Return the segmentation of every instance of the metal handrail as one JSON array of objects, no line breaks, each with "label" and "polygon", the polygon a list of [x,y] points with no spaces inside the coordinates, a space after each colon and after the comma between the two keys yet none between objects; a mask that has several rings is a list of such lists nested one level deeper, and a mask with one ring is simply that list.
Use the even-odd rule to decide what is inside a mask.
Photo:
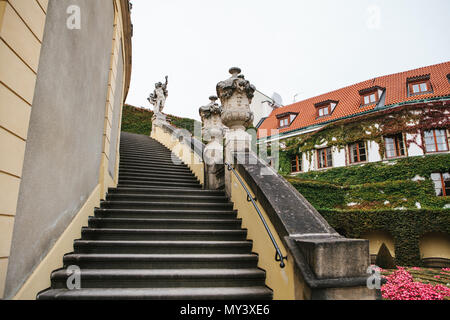
[{"label": "metal handrail", "polygon": [[280,267],[284,269],[285,265],[284,260],[287,260],[287,256],[283,256],[279,247],[271,231],[270,230],[268,225],[257,205],[256,202],[257,201],[256,197],[253,197],[248,189],[245,185],[241,178],[237,173],[231,164],[224,162],[227,167],[228,171],[232,171],[246,192],[247,194],[247,201],[252,202],[252,203],[258,214],[275,248],[276,252],[275,256],[275,260],[280,263]]}]

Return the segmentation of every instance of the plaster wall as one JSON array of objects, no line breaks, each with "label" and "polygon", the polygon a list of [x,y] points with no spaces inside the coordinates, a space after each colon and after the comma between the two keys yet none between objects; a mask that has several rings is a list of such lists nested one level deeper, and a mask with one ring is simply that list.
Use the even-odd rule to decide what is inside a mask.
[{"label": "plaster wall", "polygon": [[[24,160],[22,181],[20,188],[11,252],[6,283],[5,297],[12,297],[25,282],[63,233],[86,202],[98,184],[107,91],[114,20],[114,9],[112,0],[49,0],[36,83]],[[69,5],[78,5],[81,10],[81,29],[69,30],[66,26],[68,16],[66,12]]]},{"label": "plaster wall", "polygon": [[421,258],[443,258],[450,259],[450,236],[447,234],[436,233],[432,233],[426,235],[421,238],[419,243],[420,249]]},{"label": "plaster wall", "polygon": [[253,125],[256,126],[263,117],[268,117],[272,111],[273,110],[269,105],[268,103],[263,103],[264,101],[273,100],[267,96],[256,90],[254,96],[250,105],[250,110],[253,112],[254,116]]},{"label": "plaster wall", "polygon": [[13,231],[17,208],[26,144],[28,137],[29,121],[31,113],[42,40],[46,16],[47,0],[0,0],[0,191],[0,300],[3,296],[11,249]]}]

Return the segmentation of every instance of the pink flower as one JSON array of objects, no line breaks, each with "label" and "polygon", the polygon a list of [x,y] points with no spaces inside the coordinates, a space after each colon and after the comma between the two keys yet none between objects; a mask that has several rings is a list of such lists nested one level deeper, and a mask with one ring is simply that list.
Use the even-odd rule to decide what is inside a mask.
[{"label": "pink flower", "polygon": [[384,299],[395,300],[443,300],[445,296],[450,296],[450,288],[442,285],[438,285],[434,286],[430,284],[426,284],[418,282],[414,282],[411,274],[401,267],[398,267],[398,270],[386,278],[388,282],[380,288]]},{"label": "pink flower", "polygon": [[422,269],[418,267],[412,267],[411,269],[416,271],[420,271]]}]

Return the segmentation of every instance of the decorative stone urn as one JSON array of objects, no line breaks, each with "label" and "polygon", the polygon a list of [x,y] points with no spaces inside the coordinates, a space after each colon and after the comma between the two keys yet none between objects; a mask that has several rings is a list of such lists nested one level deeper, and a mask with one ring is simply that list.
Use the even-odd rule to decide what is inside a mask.
[{"label": "decorative stone urn", "polygon": [[223,174],[224,170],[223,161],[223,125],[221,119],[222,107],[216,103],[217,97],[211,95],[209,104],[200,108],[199,111],[203,124],[203,140],[207,143],[203,155],[205,166],[205,184],[207,189],[221,189],[224,185],[224,179]]},{"label": "decorative stone urn", "polygon": [[[229,128],[225,136],[225,162],[231,164],[235,163],[235,155],[238,162],[246,160],[245,154],[251,150],[251,145],[252,137],[245,130],[252,124],[254,117],[250,107],[256,88],[248,82],[241,73],[241,69],[234,67],[229,70],[231,77],[218,83],[216,89],[222,104],[222,112],[221,117],[223,124]],[[225,169],[225,191],[230,197],[231,193],[231,173]]]},{"label": "decorative stone urn", "polygon": [[225,138],[225,160],[230,163],[234,162],[234,158],[231,154],[238,152],[246,152],[250,150],[251,142],[251,136],[244,131],[253,123],[253,113],[250,109],[250,105],[252,101],[256,88],[247,81],[241,73],[241,69],[234,67],[229,70],[231,77],[218,83],[216,88],[218,96],[221,101],[223,110],[221,117],[223,124],[229,128]]},{"label": "decorative stone urn", "polygon": [[247,81],[241,73],[241,69],[234,67],[229,70],[232,76],[229,79],[219,82],[216,87],[218,96],[220,99],[223,107],[222,116],[221,116],[223,124],[230,128],[230,130],[244,130],[253,123],[253,114],[250,109],[250,105],[252,101],[256,88]]}]

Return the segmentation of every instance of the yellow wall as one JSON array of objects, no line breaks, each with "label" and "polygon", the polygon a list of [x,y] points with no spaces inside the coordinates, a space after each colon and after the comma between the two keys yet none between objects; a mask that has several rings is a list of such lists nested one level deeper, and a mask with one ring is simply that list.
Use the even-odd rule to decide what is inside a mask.
[{"label": "yellow wall", "polygon": [[9,256],[21,178],[30,116],[36,80],[48,0],[0,0],[0,156],[0,277],[0,299],[3,295]]},{"label": "yellow wall", "polygon": [[372,231],[361,235],[361,238],[369,240],[369,249],[370,255],[377,255],[382,244],[385,243],[390,252],[391,256],[395,258],[395,246],[393,237],[387,232],[383,231]]},{"label": "yellow wall", "polygon": [[[44,31],[48,0],[0,0],[0,191],[0,299],[3,295],[10,250],[25,151],[29,123],[38,68],[41,47]],[[130,73],[124,71],[124,88],[115,88],[118,59],[124,59],[125,52],[119,58],[120,40],[125,51],[130,47],[124,43],[126,37],[123,33],[122,6],[127,1],[113,0],[115,5],[114,39],[112,39],[110,74],[104,126],[103,145],[99,184],[86,203],[46,257],[42,261],[20,290],[14,299],[35,299],[37,293],[50,285],[50,273],[61,266],[63,254],[73,251],[73,241],[80,237],[81,227],[87,225],[87,218],[104,197],[108,188],[116,186],[118,181],[119,149],[120,142],[117,143],[115,171],[115,175],[112,179],[108,172],[108,162],[115,90],[121,90],[124,94],[129,84],[125,81],[126,75]],[[131,68],[131,61],[125,61],[124,68]]]},{"label": "yellow wall", "polygon": [[[120,58],[120,47],[122,42],[122,48],[125,48],[122,21],[121,7],[118,1],[115,1],[115,16],[114,33],[112,41],[112,46],[110,68],[110,73],[108,83],[108,88],[104,126],[103,135],[103,148],[100,172],[101,197],[104,198],[107,192],[108,188],[117,186],[118,180],[118,168],[120,157],[119,151],[120,147],[120,133],[118,136],[118,142],[116,145],[116,161],[115,168],[111,171],[115,173],[115,176],[111,178],[108,168],[109,164],[110,148],[114,144],[110,141],[111,137],[113,118],[115,92],[118,90],[122,91],[122,97],[124,96],[125,88],[116,88],[116,79],[118,63],[119,59],[124,60],[124,49]],[[120,102],[120,114],[122,115],[123,104]],[[124,81],[121,83],[125,83],[126,72],[123,72]],[[121,124],[119,120],[119,133]]]},{"label": "yellow wall", "polygon": [[190,147],[185,144],[179,142],[171,133],[167,132],[162,128],[158,126],[154,125],[152,129],[151,137],[155,139],[168,148],[182,160],[191,170],[200,182],[202,184],[204,184],[204,168],[202,160],[197,154],[192,151]]},{"label": "yellow wall", "polygon": [[[258,266],[262,269],[266,271],[266,285],[274,291],[274,300],[291,300],[295,299],[296,290],[295,286],[294,265],[292,257],[288,256],[285,268],[280,269],[280,263],[275,261],[275,249],[265,228],[252,203],[247,201],[247,194],[242,186],[234,174],[232,174],[231,200],[234,204],[234,208],[238,211],[238,217],[243,220],[243,228],[248,229],[248,239],[253,240],[253,251],[259,255],[259,261]],[[257,200],[257,205],[264,217],[276,241],[280,248],[283,255],[287,255],[288,251],[284,246],[275,229],[271,223],[268,216]],[[246,183],[246,187],[250,190],[249,186]]]},{"label": "yellow wall", "polygon": [[420,254],[422,259],[427,258],[443,258],[450,259],[450,236],[446,234],[438,233],[430,233],[421,238],[420,243]]},{"label": "yellow wall", "polygon": [[[280,263],[275,261],[275,250],[271,241],[256,211],[251,203],[247,201],[247,195],[235,176],[232,174],[232,193],[231,200],[234,204],[234,208],[238,211],[238,217],[243,220],[243,228],[248,229],[248,239],[253,240],[253,251],[259,255],[259,268],[266,270],[266,285],[274,291],[274,299],[281,300],[292,300],[299,297],[308,298],[304,295],[309,295],[309,291],[305,289],[305,285],[299,283],[300,275],[296,277],[294,273],[294,264],[291,258],[286,261],[286,266],[281,270]],[[203,184],[204,178],[203,164],[199,157],[193,159],[194,155],[190,148],[174,139],[169,132],[166,132],[161,128],[155,125],[152,130],[152,137],[170,149],[186,163]],[[259,206],[272,232],[284,255],[288,252],[282,243],[270,221],[266,214],[260,205]]]},{"label": "yellow wall", "polygon": [[45,257],[40,264],[34,271],[21,288],[14,298],[14,300],[35,300],[38,293],[50,287],[50,276],[53,271],[63,267],[63,256],[68,253],[73,251],[73,243],[75,239],[81,238],[81,231],[83,226],[87,226],[88,222],[88,217],[92,215],[95,208],[100,204],[100,185],[98,185],[89,197],[85,204],[80,210],[74,219],[61,236],[50,251]]}]

